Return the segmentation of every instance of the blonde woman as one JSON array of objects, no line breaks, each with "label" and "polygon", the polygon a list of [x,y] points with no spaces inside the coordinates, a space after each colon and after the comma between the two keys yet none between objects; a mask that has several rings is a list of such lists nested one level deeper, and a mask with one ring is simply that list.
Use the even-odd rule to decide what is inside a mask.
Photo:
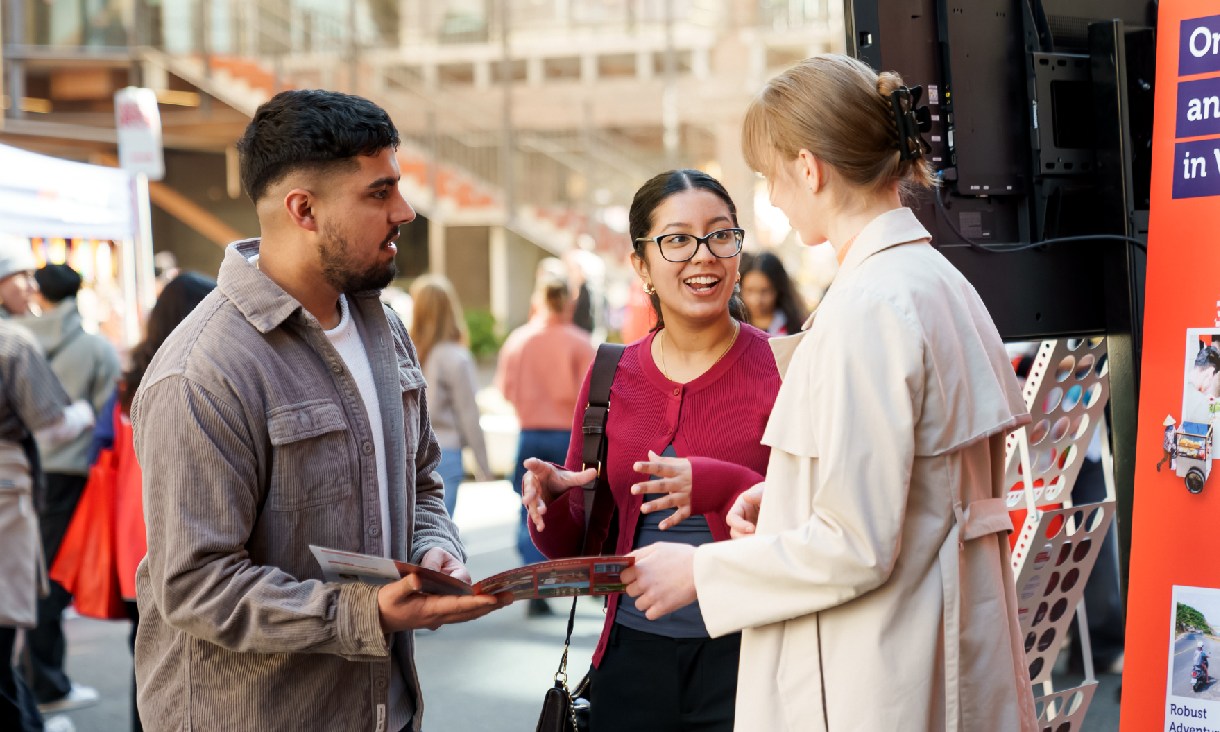
[{"label": "blonde woman", "polygon": [[807,246],[830,241],[840,266],[804,333],[773,343],[784,379],[761,441],[771,449],[765,481],[741,495],[727,517],[735,540],[690,547],[658,543],[635,551],[638,563],[623,575],[635,603],[654,619],[698,598],[710,636],[742,631],[736,715],[738,730],[1032,731],[1038,728],[1019,630],[1007,535],[1011,527],[1001,482],[1005,434],[1030,420],[1003,344],[977,292],[930,243],[930,235],[901,200],[901,192],[932,184],[912,109],[916,97],[893,72],[879,75],[859,61],[839,54],[809,58],[772,79],[747,110],[743,132],[744,159],[767,179],[770,195]]},{"label": "blonde woman", "polygon": [[464,475],[462,448],[469,447],[474,455],[478,480],[491,480],[491,473],[476,398],[478,384],[474,360],[467,346],[468,338],[461,306],[452,284],[441,275],[425,275],[416,279],[409,290],[413,303],[409,333],[416,347],[428,389],[428,408],[432,426],[442,451],[441,461],[438,470],[443,480],[445,505],[450,515],[454,514],[458,489]]}]

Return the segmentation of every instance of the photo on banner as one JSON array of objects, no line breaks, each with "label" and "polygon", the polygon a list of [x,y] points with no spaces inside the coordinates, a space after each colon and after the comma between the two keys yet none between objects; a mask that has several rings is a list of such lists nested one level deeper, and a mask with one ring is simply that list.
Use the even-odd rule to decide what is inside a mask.
[{"label": "photo on banner", "polygon": [[1220,719],[1220,685],[1212,675],[1210,658],[1220,647],[1220,589],[1176,586],[1173,589],[1173,611],[1170,618],[1168,679],[1167,684],[1171,716],[1185,716],[1200,719]]}]

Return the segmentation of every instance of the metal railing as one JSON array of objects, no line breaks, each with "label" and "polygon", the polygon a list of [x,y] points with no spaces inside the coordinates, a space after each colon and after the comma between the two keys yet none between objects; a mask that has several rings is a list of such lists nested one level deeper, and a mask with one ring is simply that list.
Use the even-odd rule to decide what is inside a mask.
[{"label": "metal railing", "polygon": [[501,35],[501,2],[509,2],[510,32],[515,35],[547,35],[589,32],[600,34],[633,34],[644,28],[661,26],[671,17],[689,26],[716,27],[723,22],[725,1],[721,0],[568,0],[561,2],[549,0],[404,0],[400,5],[411,38],[418,41],[447,44],[492,42]]},{"label": "metal railing", "polygon": [[[273,89],[293,83],[284,69],[307,59],[327,85],[373,97],[390,111],[406,141],[432,158],[429,176],[436,191],[439,166],[453,171],[505,204],[588,208],[609,204],[625,205],[637,186],[659,168],[660,151],[644,150],[628,139],[599,129],[572,129],[544,132],[509,129],[500,86],[473,103],[467,87],[460,104],[448,103],[445,85],[427,85],[409,68],[372,60],[416,44],[497,43],[557,34],[596,33],[612,36],[675,25],[726,32],[731,4],[722,0],[286,0],[101,0],[4,0],[6,43],[69,49],[155,48],[165,57],[200,60],[205,84],[224,56],[253,61],[273,78]],[[825,20],[829,0],[756,0],[747,13],[759,27],[788,29]],[[511,27],[505,41],[502,25],[505,7]],[[677,164],[691,164],[679,150]]]}]

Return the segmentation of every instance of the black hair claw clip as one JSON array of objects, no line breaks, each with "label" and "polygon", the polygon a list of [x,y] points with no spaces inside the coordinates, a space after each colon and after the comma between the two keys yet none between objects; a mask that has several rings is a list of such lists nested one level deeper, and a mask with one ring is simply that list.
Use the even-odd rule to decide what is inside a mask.
[{"label": "black hair claw clip", "polygon": [[931,114],[927,106],[918,106],[923,94],[922,86],[907,87],[903,86],[890,93],[890,100],[898,134],[900,158],[906,160],[917,158],[930,151],[930,147],[919,134],[931,131]]}]

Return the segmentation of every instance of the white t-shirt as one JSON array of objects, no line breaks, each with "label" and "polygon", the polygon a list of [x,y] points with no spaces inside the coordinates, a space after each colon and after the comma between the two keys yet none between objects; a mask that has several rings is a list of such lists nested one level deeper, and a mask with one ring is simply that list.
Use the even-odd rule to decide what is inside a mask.
[{"label": "white t-shirt", "polygon": [[[334,328],[324,332],[341,357],[354,378],[366,410],[374,442],[377,469],[380,521],[382,528],[382,554],[390,557],[390,525],[387,469],[385,455],[385,440],[381,415],[375,383],[367,353],[350,313],[347,297],[341,295],[339,300],[341,311],[341,322]],[[410,705],[404,680],[397,662],[392,660],[389,695],[390,707],[388,716],[389,730],[394,731],[402,729],[410,720],[413,711]]]}]

